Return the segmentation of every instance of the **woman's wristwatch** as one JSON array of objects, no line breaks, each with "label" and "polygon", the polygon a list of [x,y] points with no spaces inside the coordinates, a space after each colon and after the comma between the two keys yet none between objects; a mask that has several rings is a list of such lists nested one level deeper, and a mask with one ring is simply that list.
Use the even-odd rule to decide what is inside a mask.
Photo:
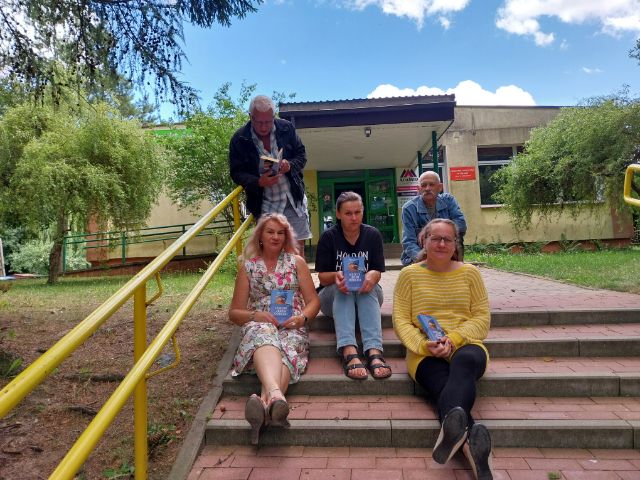
[{"label": "woman's wristwatch", "polygon": [[306,327],[308,322],[308,318],[305,314],[301,314],[301,315],[303,319],[303,326],[305,326]]}]

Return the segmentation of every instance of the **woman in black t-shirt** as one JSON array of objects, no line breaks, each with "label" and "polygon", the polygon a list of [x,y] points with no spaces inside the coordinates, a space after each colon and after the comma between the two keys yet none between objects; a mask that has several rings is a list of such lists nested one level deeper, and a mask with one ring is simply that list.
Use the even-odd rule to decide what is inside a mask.
[{"label": "woman in black t-shirt", "polygon": [[[382,273],[385,269],[382,236],[376,228],[362,223],[363,219],[363,200],[356,192],[343,192],[338,198],[336,205],[336,213],[337,223],[322,234],[318,243],[316,257],[316,268],[322,288],[320,292],[321,309],[324,314],[334,318],[338,353],[342,359],[344,372],[347,377],[354,379],[367,379],[367,369],[375,379],[388,378],[392,373],[383,356],[380,306],[383,300],[383,293],[379,283]],[[344,257],[364,258],[362,285],[356,290],[349,291],[342,268]],[[366,368],[358,356],[355,327],[356,319],[356,308],[366,362]]]}]

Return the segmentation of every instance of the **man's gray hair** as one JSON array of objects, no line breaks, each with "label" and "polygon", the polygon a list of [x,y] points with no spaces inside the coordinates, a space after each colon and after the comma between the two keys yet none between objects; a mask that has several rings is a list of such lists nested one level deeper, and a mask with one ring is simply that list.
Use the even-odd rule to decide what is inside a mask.
[{"label": "man's gray hair", "polygon": [[437,182],[440,183],[442,182],[438,173],[434,171],[426,171],[421,174],[418,180],[421,181],[422,178],[428,175],[434,176],[437,178]]},{"label": "man's gray hair", "polygon": [[251,100],[249,108],[249,114],[251,114],[257,110],[261,112],[266,112],[270,110],[275,113],[276,109],[274,103],[270,97],[263,95],[257,95]]}]

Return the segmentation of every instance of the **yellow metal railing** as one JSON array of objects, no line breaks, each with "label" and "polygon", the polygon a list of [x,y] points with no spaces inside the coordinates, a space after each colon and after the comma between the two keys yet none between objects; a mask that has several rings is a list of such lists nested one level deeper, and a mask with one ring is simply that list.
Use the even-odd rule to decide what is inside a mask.
[{"label": "yellow metal railing", "polygon": [[625,174],[624,187],[623,193],[624,201],[629,204],[636,207],[640,208],[640,199],[631,197],[631,190],[633,179],[634,172],[640,172],[640,164],[632,164],[627,167]]},{"label": "yellow metal railing", "polygon": [[[235,246],[239,255],[242,249],[242,236],[252,221],[251,215],[241,224],[239,209],[239,197],[243,188],[238,187],[183,235],[66,335],[0,391],[0,418],[2,418],[45,379],[64,360],[89,338],[107,319],[133,296],[134,302],[134,365],[66,455],[51,475],[50,479],[72,479],[91,453],[130,396],[134,393],[134,442],[135,480],[147,479],[148,460],[147,443],[147,400],[146,379],[161,372],[148,373],[164,346],[171,340],[176,351],[176,362],[169,367],[175,366],[180,359],[174,335],[181,322],[191,309],[215,273]],[[146,346],[146,328],[147,306],[163,293],[158,272],[190,241],[230,204],[233,206],[235,233],[152,342]],[[156,277],[158,284],[158,292],[151,300],[146,299],[147,282]]]}]

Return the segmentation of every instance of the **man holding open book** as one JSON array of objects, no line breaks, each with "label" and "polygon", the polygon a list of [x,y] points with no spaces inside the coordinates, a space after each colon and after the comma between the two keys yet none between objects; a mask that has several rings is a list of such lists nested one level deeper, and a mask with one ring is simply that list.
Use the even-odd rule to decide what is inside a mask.
[{"label": "man holding open book", "polygon": [[268,213],[276,213],[285,215],[293,230],[298,241],[300,254],[304,254],[304,241],[311,237],[303,174],[303,170],[306,164],[306,151],[292,124],[286,120],[275,117],[275,105],[268,96],[258,95],[252,99],[249,109],[250,121],[236,132],[231,139],[229,149],[230,174],[234,182],[244,188],[247,196],[247,207],[257,220],[262,215]]}]

